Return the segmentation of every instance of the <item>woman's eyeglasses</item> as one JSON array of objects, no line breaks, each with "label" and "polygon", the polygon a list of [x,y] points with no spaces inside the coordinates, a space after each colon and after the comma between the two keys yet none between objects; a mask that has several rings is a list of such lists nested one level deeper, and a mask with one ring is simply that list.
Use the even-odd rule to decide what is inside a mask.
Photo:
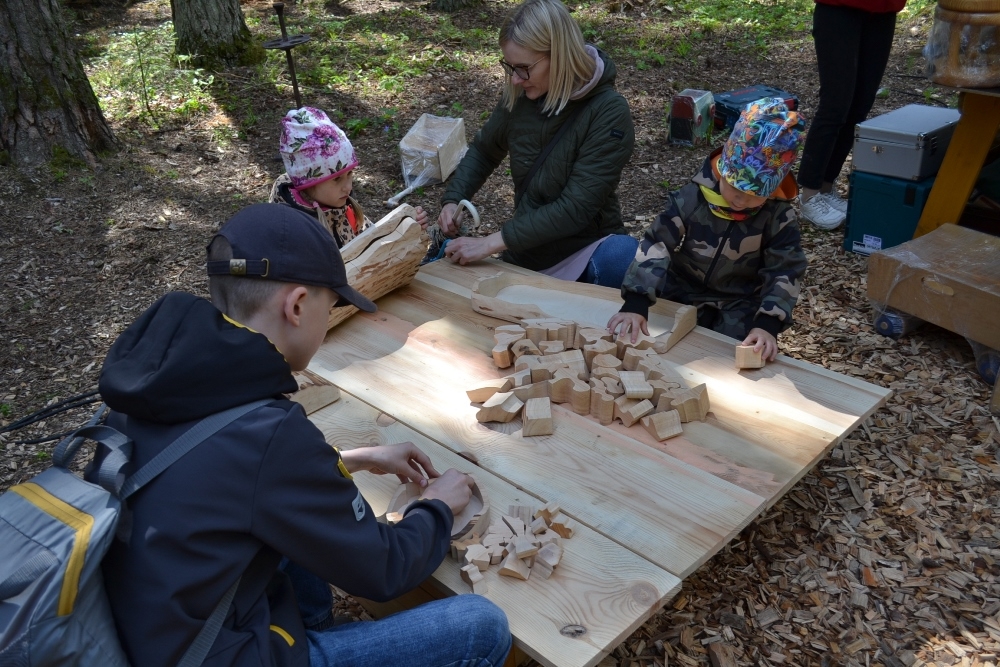
[{"label": "woman's eyeglasses", "polygon": [[512,76],[516,75],[519,78],[523,80],[529,80],[530,74],[530,69],[547,57],[548,56],[543,56],[530,65],[512,65],[501,58],[499,63],[507,75]]}]

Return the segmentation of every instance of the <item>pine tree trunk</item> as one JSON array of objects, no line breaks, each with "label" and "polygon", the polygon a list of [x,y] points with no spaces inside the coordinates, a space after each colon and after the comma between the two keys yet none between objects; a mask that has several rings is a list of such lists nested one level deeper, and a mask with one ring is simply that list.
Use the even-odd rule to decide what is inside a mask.
[{"label": "pine tree trunk", "polygon": [[70,36],[59,0],[0,0],[0,161],[5,158],[22,167],[34,167],[51,161],[59,149],[92,165],[95,161],[94,153],[115,147],[115,139],[103,116]]},{"label": "pine tree trunk", "polygon": [[247,65],[262,62],[265,57],[265,50],[252,37],[243,17],[239,0],[171,0],[172,15],[176,37],[176,53],[180,55],[190,55],[197,66],[216,69],[234,65]]}]

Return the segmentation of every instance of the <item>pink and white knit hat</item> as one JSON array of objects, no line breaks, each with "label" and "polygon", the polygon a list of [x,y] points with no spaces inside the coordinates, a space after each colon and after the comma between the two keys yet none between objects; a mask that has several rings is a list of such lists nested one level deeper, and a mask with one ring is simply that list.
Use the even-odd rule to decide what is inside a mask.
[{"label": "pink and white knit hat", "polygon": [[279,148],[287,173],[295,190],[301,190],[338,176],[356,167],[359,163],[352,145],[344,132],[321,110],[309,107],[303,107],[288,112],[282,120],[282,130]]}]

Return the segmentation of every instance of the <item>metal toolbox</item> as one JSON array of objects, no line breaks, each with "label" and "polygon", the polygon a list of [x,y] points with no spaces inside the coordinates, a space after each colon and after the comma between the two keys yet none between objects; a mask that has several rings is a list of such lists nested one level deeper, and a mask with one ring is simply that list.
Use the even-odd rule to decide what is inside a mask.
[{"label": "metal toolbox", "polygon": [[863,172],[911,180],[922,180],[937,173],[960,115],[959,110],[912,104],[861,123],[855,127],[855,140],[853,152],[853,169]]}]

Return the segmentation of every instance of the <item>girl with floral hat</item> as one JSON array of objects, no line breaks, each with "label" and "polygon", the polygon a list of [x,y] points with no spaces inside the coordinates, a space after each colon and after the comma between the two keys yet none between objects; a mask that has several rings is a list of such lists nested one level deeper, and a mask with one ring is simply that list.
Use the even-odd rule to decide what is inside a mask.
[{"label": "girl with floral hat", "polygon": [[[272,203],[283,203],[313,215],[330,231],[340,248],[374,223],[364,216],[363,209],[352,196],[354,170],[359,164],[354,148],[344,132],[321,110],[310,107],[290,110],[283,119],[279,148],[286,170],[274,183],[269,200]],[[427,224],[427,216],[421,207],[416,207],[417,221],[424,228]]]}]

